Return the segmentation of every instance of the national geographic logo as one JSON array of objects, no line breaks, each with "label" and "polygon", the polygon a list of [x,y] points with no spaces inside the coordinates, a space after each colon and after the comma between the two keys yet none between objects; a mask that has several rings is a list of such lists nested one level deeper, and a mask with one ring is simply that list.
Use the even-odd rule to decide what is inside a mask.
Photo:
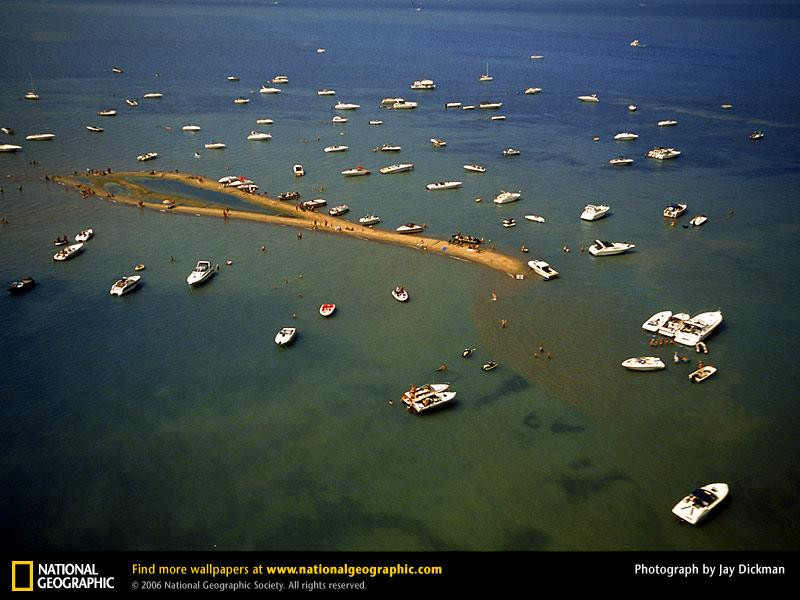
[{"label": "national geographic logo", "polygon": [[101,576],[96,565],[92,563],[47,563],[41,562],[34,565],[34,561],[11,561],[11,592],[18,592],[40,590],[111,590],[115,589],[114,577],[107,577]]}]

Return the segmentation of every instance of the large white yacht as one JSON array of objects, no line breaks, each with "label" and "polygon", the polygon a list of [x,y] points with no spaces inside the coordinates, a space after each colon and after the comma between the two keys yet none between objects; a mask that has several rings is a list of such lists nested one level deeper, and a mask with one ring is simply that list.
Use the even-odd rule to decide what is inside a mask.
[{"label": "large white yacht", "polygon": [[436,88],[434,81],[429,79],[423,79],[421,80],[416,80],[410,85],[411,89],[418,90],[432,90]]},{"label": "large white yacht", "polygon": [[406,234],[419,233],[425,230],[425,225],[420,225],[413,223],[407,223],[396,228],[396,233]]},{"label": "large white yacht", "polygon": [[273,77],[271,81],[271,83],[278,84],[288,84],[289,80],[288,76],[284,75],[276,75],[278,76]]},{"label": "large white yacht", "polygon": [[396,110],[411,109],[416,109],[420,105],[416,102],[410,101],[404,101],[402,102],[397,102],[393,104],[388,108]]},{"label": "large white yacht", "polygon": [[387,97],[382,99],[380,106],[385,107],[391,106],[397,103],[405,102],[405,99],[401,97]]},{"label": "large white yacht", "polygon": [[518,200],[521,196],[521,191],[513,192],[503,190],[493,199],[493,203],[498,204],[502,204],[514,202]]},{"label": "large white yacht", "polygon": [[17,151],[22,149],[22,147],[17,145],[9,144],[3,144],[1,145],[0,146],[0,152],[17,152]]},{"label": "large white yacht", "polygon": [[125,295],[137,287],[142,277],[138,275],[133,276],[123,277],[115,282],[110,289],[110,294],[120,296]]},{"label": "large white yacht", "polygon": [[466,164],[462,166],[467,171],[479,173],[486,173],[486,167],[482,165],[478,164]]},{"label": "large white yacht", "polygon": [[462,181],[441,181],[439,182],[431,183],[426,185],[426,189],[430,191],[450,189],[458,188],[462,185]]},{"label": "large white yacht", "polygon": [[627,166],[633,164],[634,159],[628,157],[620,156],[613,159],[609,160],[609,164],[612,166]]},{"label": "large white yacht", "polygon": [[379,171],[382,174],[392,174],[406,172],[413,170],[414,166],[413,163],[401,163],[387,166],[380,168]]},{"label": "large white yacht", "polygon": [[379,223],[381,219],[376,214],[370,213],[358,219],[359,224],[366,226],[371,226]]},{"label": "large white yacht", "polygon": [[699,314],[685,321],[682,328],[674,334],[675,342],[681,344],[689,346],[694,346],[703,341],[717,327],[723,322],[723,314],[718,310]]},{"label": "large white yacht", "polygon": [[51,140],[55,138],[55,134],[51,133],[41,133],[37,134],[33,134],[26,136],[25,140],[32,141],[47,141]]},{"label": "large white yacht", "polygon": [[610,207],[606,205],[597,205],[589,204],[584,207],[582,214],[581,212],[580,219],[588,221],[593,221],[603,217],[610,211]]},{"label": "large white yacht", "polygon": [[583,102],[595,103],[599,102],[599,98],[598,98],[597,94],[592,94],[590,95],[586,95],[578,96],[578,99]]},{"label": "large white yacht", "polygon": [[352,103],[338,102],[334,107],[334,109],[341,110],[355,110],[361,107],[359,104]]},{"label": "large white yacht", "polygon": [[660,160],[664,160],[676,158],[681,155],[680,151],[674,148],[656,147],[647,152],[648,157]]},{"label": "large white yacht", "polygon": [[621,365],[627,369],[637,371],[649,371],[665,369],[665,364],[659,357],[645,356],[643,357],[638,357],[630,358],[622,362]]},{"label": "large white yacht", "polygon": [[210,261],[199,260],[194,270],[187,278],[187,284],[191,286],[199,285],[207,280],[214,275],[215,271],[212,267]]},{"label": "large white yacht", "polygon": [[620,254],[626,252],[631,249],[636,248],[634,244],[618,242],[612,242],[596,240],[589,248],[589,252],[594,256],[604,256]]},{"label": "large white yacht", "polygon": [[622,141],[630,141],[638,139],[638,135],[632,132],[618,132],[614,137],[615,140]]},{"label": "large white yacht", "polygon": [[559,273],[554,269],[547,262],[540,260],[532,260],[527,263],[529,267],[546,280],[558,277]]},{"label": "large white yacht", "polygon": [[278,94],[282,92],[282,90],[278,88],[266,86],[267,85],[260,87],[259,93],[264,94]]},{"label": "large white yacht", "polygon": [[502,107],[504,103],[500,102],[481,102],[478,106],[479,109],[498,109]]},{"label": "large white yacht", "polygon": [[710,483],[695,490],[684,498],[673,507],[672,513],[684,521],[694,525],[698,524],[714,509],[726,498],[729,492],[729,486],[725,483]]},{"label": "large white yacht", "polygon": [[192,124],[188,124],[181,127],[183,131],[192,132],[200,131],[201,127],[197,125]]},{"label": "large white yacht", "polygon": [[254,141],[264,141],[269,140],[273,137],[270,133],[260,132],[253,130],[247,135],[247,140]]}]

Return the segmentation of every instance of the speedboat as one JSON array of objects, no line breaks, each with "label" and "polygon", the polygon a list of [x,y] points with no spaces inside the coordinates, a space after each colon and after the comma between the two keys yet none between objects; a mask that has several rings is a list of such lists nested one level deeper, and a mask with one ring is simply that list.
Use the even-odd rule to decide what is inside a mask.
[{"label": "speedboat", "polygon": [[317,48],[316,53],[321,54],[326,52],[326,50],[327,49],[319,47],[321,48]]},{"label": "speedboat", "polygon": [[500,102],[481,102],[478,106],[479,109],[498,109],[502,107],[504,103]]},{"label": "speedboat", "polygon": [[534,87],[530,87],[525,89],[524,94],[529,95],[537,94],[541,92],[543,88]]},{"label": "speedboat", "polygon": [[335,90],[331,89],[324,88],[322,89],[317,90],[317,95],[320,96],[332,96],[336,94]]},{"label": "speedboat", "polygon": [[328,213],[332,216],[339,216],[349,212],[349,205],[343,204],[330,208]]},{"label": "speedboat", "polygon": [[401,397],[401,401],[408,405],[411,401],[425,397],[426,395],[439,393],[447,391],[450,387],[450,383],[433,383],[416,386],[412,384],[409,390],[403,393]]},{"label": "speedboat", "polygon": [[463,357],[461,358],[467,358],[471,356],[476,350],[476,348],[465,348],[462,352],[461,356]]},{"label": "speedboat", "polygon": [[680,151],[674,148],[656,147],[647,152],[648,157],[660,160],[664,160],[676,158],[681,155]]},{"label": "speedboat", "polygon": [[115,282],[110,289],[110,294],[113,295],[121,296],[128,293],[138,286],[141,278],[138,274],[133,276],[123,277]]},{"label": "speedboat", "polygon": [[249,193],[255,193],[259,188],[260,187],[256,185],[251,183],[249,184],[243,184],[237,188],[240,190]]},{"label": "speedboat", "polygon": [[459,108],[463,107],[461,102],[449,102],[445,104],[445,108],[448,109]]},{"label": "speedboat", "polygon": [[660,335],[671,338],[675,337],[675,333],[681,330],[686,320],[690,319],[690,315],[686,313],[674,313],[666,320],[662,326],[658,328],[657,333]]},{"label": "speedboat", "polygon": [[246,104],[250,102],[250,99],[245,97],[238,97],[233,100],[234,104]]},{"label": "speedboat", "polygon": [[152,160],[157,158],[158,157],[158,153],[152,152],[147,152],[149,153],[142,154],[137,156],[137,160],[141,162]]},{"label": "speedboat", "polygon": [[397,301],[401,302],[405,302],[409,300],[409,295],[407,291],[402,286],[397,286],[392,290],[391,294]]},{"label": "speedboat", "polygon": [[492,200],[496,204],[501,204],[510,203],[518,200],[521,196],[521,191],[513,192],[503,190]]},{"label": "speedboat", "polygon": [[336,305],[332,303],[326,303],[321,305],[319,311],[320,315],[324,317],[328,317],[332,315],[336,308]]},{"label": "speedboat", "polygon": [[614,137],[615,140],[622,141],[630,141],[638,139],[639,136],[637,134],[630,132],[618,132]]},{"label": "speedboat", "polygon": [[126,99],[126,104],[131,107],[135,107],[139,105],[139,103],[137,99],[133,98],[131,99]]},{"label": "speedboat", "polygon": [[685,320],[681,329],[675,333],[674,338],[676,343],[689,346],[695,346],[702,341],[712,333],[714,329],[722,323],[723,316],[720,310],[699,314],[689,319]]},{"label": "speedboat", "polygon": [[51,140],[55,138],[55,134],[51,133],[42,133],[38,134],[33,134],[26,136],[26,140],[31,141],[47,141]]},{"label": "speedboat", "polygon": [[714,366],[708,365],[709,366],[704,366],[696,370],[689,374],[689,378],[691,382],[695,383],[699,383],[710,377],[715,374],[717,370]]},{"label": "speedboat", "polygon": [[637,371],[649,371],[665,369],[665,364],[659,357],[645,356],[643,357],[638,357],[630,358],[622,362],[621,365],[627,369]]},{"label": "speedboat", "polygon": [[348,169],[342,171],[341,174],[347,177],[362,176],[369,175],[371,172],[362,166],[357,166],[352,168]]},{"label": "speedboat", "polygon": [[754,131],[749,135],[749,139],[754,141],[762,139],[764,137],[764,133],[760,131]]},{"label": "speedboat", "polygon": [[693,226],[697,227],[701,226],[707,222],[708,218],[706,215],[698,215],[694,217],[688,222]]},{"label": "speedboat", "polygon": [[274,120],[273,119],[265,118],[259,118],[256,120],[256,124],[270,124],[268,125],[274,124]]},{"label": "speedboat", "polygon": [[430,191],[459,188],[462,184],[462,181],[442,181],[438,182],[432,183],[426,185],[426,189]]},{"label": "speedboat", "polygon": [[263,132],[257,132],[259,131],[252,130],[247,137],[247,140],[254,141],[266,141],[271,139],[271,134]]},{"label": "speedboat", "polygon": [[547,262],[540,260],[532,260],[527,263],[529,267],[546,280],[549,280],[553,278],[558,277],[559,273],[554,269]]},{"label": "speedboat", "polygon": [[210,261],[199,260],[194,270],[187,278],[187,284],[191,286],[196,286],[206,281],[214,275],[215,271],[211,266]]},{"label": "speedboat", "polygon": [[504,115],[497,115],[490,117],[490,120],[495,121],[499,121],[506,120],[506,116]]},{"label": "speedboat", "polygon": [[647,331],[653,332],[657,332],[667,321],[672,315],[672,311],[662,311],[655,314],[642,325],[642,328]]},{"label": "speedboat", "polygon": [[637,110],[637,106],[633,104],[629,104],[631,105],[628,105],[628,109],[630,112],[634,112]]},{"label": "speedboat", "polygon": [[29,291],[36,285],[35,280],[31,277],[25,277],[18,281],[12,282],[7,289],[10,294],[15,295],[19,295]]},{"label": "speedboat", "polygon": [[624,166],[633,164],[634,159],[622,156],[609,160],[609,164],[612,166]]},{"label": "speedboat", "polygon": [[503,150],[502,153],[505,156],[516,156],[521,154],[520,150],[510,147]]},{"label": "speedboat", "polygon": [[293,167],[293,171],[294,175],[298,177],[300,176],[304,176],[305,173],[304,168],[301,164],[295,164]]},{"label": "speedboat", "polygon": [[398,145],[384,144],[377,149],[384,152],[398,152],[402,150],[402,147]]},{"label": "speedboat", "polygon": [[423,79],[421,80],[416,80],[410,85],[411,89],[420,90],[432,90],[436,88],[434,81],[429,79]]},{"label": "speedboat", "polygon": [[407,223],[396,228],[396,232],[402,234],[406,234],[419,233],[425,230],[425,225],[420,225],[412,223]]},{"label": "speedboat", "polygon": [[396,102],[392,104],[389,108],[395,110],[399,110],[416,109],[420,105],[416,102],[408,101],[404,101],[400,102]]},{"label": "speedboat", "polygon": [[492,361],[485,363],[482,366],[482,370],[487,371],[491,371],[497,368],[500,365],[496,362]]},{"label": "speedboat", "polygon": [[581,219],[587,221],[593,221],[598,219],[606,215],[609,211],[610,207],[606,205],[597,205],[589,204],[585,206],[583,211],[580,216]]},{"label": "speedboat", "polygon": [[678,122],[677,120],[662,120],[657,123],[657,126],[662,127],[666,127],[675,126],[679,123]]},{"label": "speedboat", "polygon": [[348,150],[348,146],[344,145],[335,145],[333,146],[329,146],[324,148],[324,152],[328,153],[343,152]]},{"label": "speedboat", "polygon": [[280,346],[284,346],[289,344],[293,342],[295,338],[297,333],[297,329],[293,327],[284,327],[276,334],[275,339],[275,343]]},{"label": "speedboat", "polygon": [[502,221],[502,226],[506,228],[515,227],[516,223],[515,219],[511,218],[507,218]]},{"label": "speedboat", "polygon": [[370,120],[369,123],[369,125],[382,125],[384,121],[380,120]]},{"label": "speedboat", "polygon": [[444,140],[437,138],[431,138],[430,141],[434,148],[435,147],[442,147],[446,146],[446,142]]},{"label": "speedboat", "polygon": [[729,486],[725,483],[710,483],[695,490],[678,502],[671,512],[681,519],[693,525],[697,525],[726,498],[729,492]]},{"label": "speedboat", "polygon": [[146,269],[146,268],[145,264],[141,263],[135,265],[134,270],[138,272]]},{"label": "speedboat", "polygon": [[479,164],[467,164],[462,166],[464,169],[471,172],[484,173],[486,172],[486,167]]},{"label": "speedboat", "polygon": [[338,102],[334,107],[334,109],[339,110],[355,110],[361,107],[359,104],[352,103]]},{"label": "speedboat", "polygon": [[200,131],[201,127],[197,125],[192,124],[188,124],[181,127],[183,131],[192,132]]},{"label": "speedboat", "polygon": [[337,115],[332,118],[331,122],[335,124],[340,123],[345,123],[349,120],[347,118]]},{"label": "speedboat", "polygon": [[687,208],[687,204],[683,203],[677,204],[671,204],[666,207],[663,212],[663,216],[667,218],[671,218],[675,219],[681,216],[686,212]]},{"label": "speedboat", "polygon": [[266,86],[267,85],[263,86],[259,89],[259,93],[264,94],[278,94],[282,92],[282,90],[278,88]]},{"label": "speedboat", "polygon": [[271,79],[271,83],[278,84],[288,84],[289,80],[288,76],[284,75],[277,75]]},{"label": "speedboat", "polygon": [[543,55],[535,54],[534,54],[530,56],[531,61],[532,60],[541,60],[545,57]]},{"label": "speedboat", "polygon": [[76,243],[68,246],[59,251],[53,256],[53,260],[58,261],[64,261],[72,258],[78,254],[82,251],[84,247],[84,243]]},{"label": "speedboat", "polygon": [[300,193],[296,191],[291,191],[280,194],[278,197],[279,200],[284,201],[294,200],[300,198]]},{"label": "speedboat", "polygon": [[413,163],[401,163],[387,166],[380,168],[379,171],[382,174],[391,174],[411,171],[414,167]]},{"label": "speedboat", "polygon": [[433,393],[423,398],[418,398],[413,400],[408,403],[409,411],[418,414],[440,408],[453,400],[457,394],[455,391],[445,391],[443,392]]},{"label": "speedboat", "polygon": [[99,133],[104,131],[103,128],[95,126],[91,126],[87,125],[86,128],[88,131],[93,132]]},{"label": "speedboat", "polygon": [[535,222],[544,223],[546,219],[542,216],[534,214],[530,214],[532,215],[525,215],[524,219]]},{"label": "speedboat", "polygon": [[124,69],[123,69],[119,67],[112,67],[112,72],[116,74],[120,74],[124,73]]},{"label": "speedboat", "polygon": [[205,149],[225,149],[226,147],[227,146],[223,143],[219,142],[212,142],[204,145]]},{"label": "speedboat", "polygon": [[230,75],[226,77],[227,80],[233,82],[238,81],[240,80],[239,76],[234,75]]},{"label": "speedboat", "polygon": [[83,230],[74,236],[74,240],[77,242],[85,242],[89,240],[93,235],[93,229],[89,228],[90,229]]},{"label": "speedboat", "polygon": [[604,256],[620,254],[626,252],[631,249],[635,248],[635,244],[616,242],[612,242],[596,240],[589,248],[589,252],[594,256]]},{"label": "speedboat", "polygon": [[380,218],[374,214],[370,213],[371,214],[366,215],[358,219],[359,224],[366,226],[374,225],[380,222]]},{"label": "speedboat", "polygon": [[301,208],[308,210],[316,210],[316,209],[326,205],[327,201],[321,198],[316,199],[308,200],[301,203]]},{"label": "speedboat", "polygon": [[16,152],[22,149],[22,147],[17,145],[9,144],[4,144],[0,145],[0,152]]},{"label": "speedboat", "polygon": [[146,99],[159,99],[163,97],[163,94],[158,92],[153,92],[149,93],[145,93],[142,97]]},{"label": "speedboat", "polygon": [[599,98],[598,98],[597,94],[590,94],[592,95],[588,95],[578,96],[578,99],[583,102],[587,102],[594,103],[599,102]]}]

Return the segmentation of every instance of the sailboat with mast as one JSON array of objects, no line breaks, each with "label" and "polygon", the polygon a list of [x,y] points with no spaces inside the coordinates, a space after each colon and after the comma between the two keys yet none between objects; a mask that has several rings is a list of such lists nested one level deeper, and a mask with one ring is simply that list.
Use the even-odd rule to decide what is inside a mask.
[{"label": "sailboat with mast", "polygon": [[488,82],[493,80],[493,77],[489,74],[488,61],[486,64],[486,69],[485,73],[480,76],[479,81],[482,82]]},{"label": "sailboat with mast", "polygon": [[39,100],[39,96],[34,87],[32,79],[32,75],[29,73],[30,80],[31,84],[30,88],[24,96],[25,99],[30,100]]}]

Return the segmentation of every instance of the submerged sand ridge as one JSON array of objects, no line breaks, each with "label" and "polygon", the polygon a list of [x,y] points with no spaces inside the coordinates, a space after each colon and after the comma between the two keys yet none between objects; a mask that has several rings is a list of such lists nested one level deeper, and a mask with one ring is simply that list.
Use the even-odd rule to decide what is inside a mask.
[{"label": "submerged sand ridge", "polygon": [[[362,225],[345,219],[311,211],[301,210],[297,205],[264,195],[251,194],[234,188],[224,187],[217,182],[199,175],[184,173],[151,171],[110,173],[104,172],[98,173],[52,176],[50,180],[78,191],[85,197],[96,197],[145,209],[229,219],[240,219],[313,230],[404,246],[483,265],[521,279],[528,270],[523,260],[489,249],[475,249],[451,244],[447,241],[431,237],[403,234]],[[267,214],[225,207],[211,207],[195,205],[192,200],[185,197],[153,190],[131,179],[177,180],[188,186],[228,195],[242,201],[266,207],[278,214]],[[125,189],[128,193],[124,195],[114,194],[107,187],[112,185]]]}]

